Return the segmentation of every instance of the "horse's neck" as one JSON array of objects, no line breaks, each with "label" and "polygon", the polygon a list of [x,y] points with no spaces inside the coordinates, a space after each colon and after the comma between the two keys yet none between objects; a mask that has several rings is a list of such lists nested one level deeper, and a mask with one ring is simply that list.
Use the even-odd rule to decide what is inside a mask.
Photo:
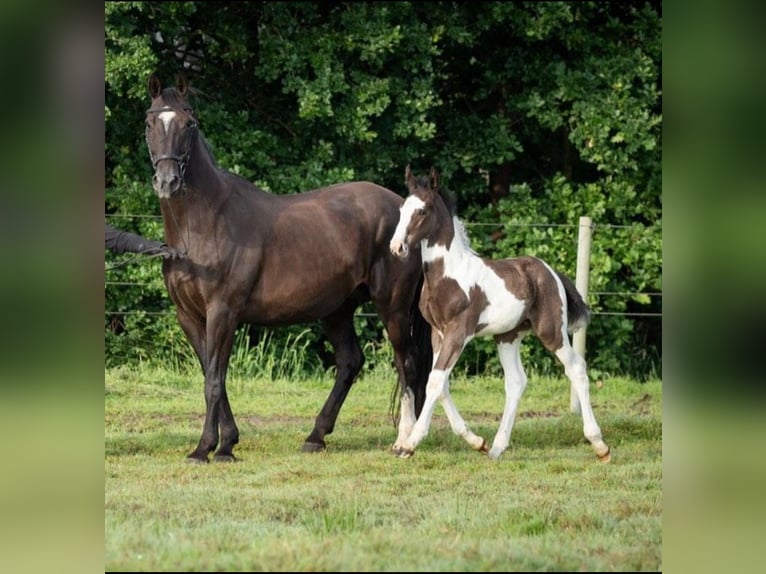
[{"label": "horse's neck", "polygon": [[449,221],[445,221],[440,225],[437,233],[429,239],[422,240],[421,245],[422,260],[425,265],[439,260],[443,261],[445,273],[452,275],[462,268],[469,265],[478,257],[467,244],[464,234],[456,217],[450,217]]}]

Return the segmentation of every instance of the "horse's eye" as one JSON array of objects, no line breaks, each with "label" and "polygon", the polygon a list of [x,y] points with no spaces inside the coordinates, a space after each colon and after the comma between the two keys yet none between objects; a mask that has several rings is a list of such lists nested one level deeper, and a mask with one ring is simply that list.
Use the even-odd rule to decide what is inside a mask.
[{"label": "horse's eye", "polygon": [[416,209],[415,213],[420,216],[426,215],[427,213],[427,208],[423,207]]}]

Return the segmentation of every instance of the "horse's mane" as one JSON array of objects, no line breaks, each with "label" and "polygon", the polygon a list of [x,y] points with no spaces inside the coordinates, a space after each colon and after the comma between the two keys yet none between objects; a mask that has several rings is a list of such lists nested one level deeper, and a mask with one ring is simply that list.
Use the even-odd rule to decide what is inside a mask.
[{"label": "horse's mane", "polygon": [[476,254],[471,245],[464,223],[459,217],[457,211],[457,197],[455,193],[443,187],[439,186],[437,189],[437,193],[445,205],[453,221],[455,234],[459,239],[467,250],[475,254]]}]

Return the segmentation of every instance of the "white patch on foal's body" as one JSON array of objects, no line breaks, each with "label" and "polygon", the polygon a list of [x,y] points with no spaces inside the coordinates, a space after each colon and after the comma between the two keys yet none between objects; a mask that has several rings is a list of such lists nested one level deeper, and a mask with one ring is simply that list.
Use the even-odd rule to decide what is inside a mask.
[{"label": "white patch on foal's body", "polygon": [[480,287],[488,299],[488,306],[482,311],[478,322],[486,326],[475,335],[479,336],[503,333],[513,329],[520,321],[526,305],[511,293],[507,288],[504,280],[471,249],[461,223],[457,217],[453,217],[454,237],[449,249],[441,243],[428,248],[426,239],[421,244],[423,262],[432,262],[438,259],[443,259],[445,276],[454,279],[469,299],[471,289],[475,286]]},{"label": "white patch on foal's body", "polygon": [[169,131],[170,124],[175,117],[177,112],[170,110],[172,111],[165,111],[158,113],[158,117],[162,122],[165,129],[166,135]]}]

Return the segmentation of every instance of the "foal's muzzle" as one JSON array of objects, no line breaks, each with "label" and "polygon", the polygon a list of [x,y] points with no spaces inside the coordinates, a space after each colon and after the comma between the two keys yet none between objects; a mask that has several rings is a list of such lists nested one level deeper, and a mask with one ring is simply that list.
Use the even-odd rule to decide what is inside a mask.
[{"label": "foal's muzzle", "polygon": [[404,242],[396,240],[392,240],[390,243],[390,251],[398,257],[403,258],[407,258],[409,250],[407,244]]}]

